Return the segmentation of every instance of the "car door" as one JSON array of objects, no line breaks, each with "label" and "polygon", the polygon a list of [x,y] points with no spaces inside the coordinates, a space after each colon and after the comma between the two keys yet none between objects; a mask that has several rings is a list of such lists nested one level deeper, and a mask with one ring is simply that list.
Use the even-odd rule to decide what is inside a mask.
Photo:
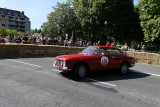
[{"label": "car door", "polygon": [[112,48],[111,50],[112,60],[113,65],[113,69],[117,69],[120,68],[120,64],[121,65],[123,61],[125,56],[123,54],[120,50],[116,48]]},{"label": "car door", "polygon": [[111,51],[112,51],[110,47],[102,47],[104,48],[100,48],[101,54],[102,55],[101,58],[101,63],[100,61],[101,65],[102,69],[103,67],[103,70],[110,70],[114,68],[114,59],[112,53],[111,55]]}]

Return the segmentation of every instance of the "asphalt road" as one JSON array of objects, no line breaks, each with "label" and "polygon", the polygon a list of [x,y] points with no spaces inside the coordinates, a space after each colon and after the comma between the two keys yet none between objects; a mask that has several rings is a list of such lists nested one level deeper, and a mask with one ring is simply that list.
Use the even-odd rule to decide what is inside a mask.
[{"label": "asphalt road", "polygon": [[131,69],[129,74],[125,75],[120,75],[114,72],[109,72],[93,73],[84,80],[78,81],[71,80],[69,75],[63,75],[58,72],[58,70],[53,70],[52,65],[54,58],[20,58],[18,59],[0,59],[0,107],[160,107],[160,67],[140,64],[136,64],[136,66]]}]

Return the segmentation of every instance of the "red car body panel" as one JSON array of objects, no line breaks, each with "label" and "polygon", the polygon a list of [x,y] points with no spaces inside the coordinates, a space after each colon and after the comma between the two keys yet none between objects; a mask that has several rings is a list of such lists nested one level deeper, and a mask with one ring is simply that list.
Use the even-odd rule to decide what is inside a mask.
[{"label": "red car body panel", "polygon": [[[56,61],[57,60],[65,61],[66,63],[66,65],[69,70],[62,70],[68,72],[73,69],[75,65],[81,62],[88,64],[90,72],[91,71],[97,71],[106,70],[119,69],[122,63],[125,62],[129,62],[130,65],[128,66],[130,67],[134,66],[135,62],[135,58],[124,55],[103,55],[105,56],[100,55],[96,55],[80,54],[73,54],[69,55],[63,55],[55,57]],[[102,65],[101,60],[102,57],[107,57],[109,61],[108,62],[106,65]],[[99,48],[103,47],[107,47],[109,46],[95,46]],[[108,47],[110,48],[114,48],[116,47]]]}]

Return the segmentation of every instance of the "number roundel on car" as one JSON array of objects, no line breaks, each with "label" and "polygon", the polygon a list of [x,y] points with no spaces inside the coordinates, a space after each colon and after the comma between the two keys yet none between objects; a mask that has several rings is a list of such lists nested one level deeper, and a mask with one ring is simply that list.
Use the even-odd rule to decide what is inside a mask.
[{"label": "number roundel on car", "polygon": [[109,60],[107,57],[103,56],[101,59],[101,64],[105,66],[106,65],[108,64]]}]

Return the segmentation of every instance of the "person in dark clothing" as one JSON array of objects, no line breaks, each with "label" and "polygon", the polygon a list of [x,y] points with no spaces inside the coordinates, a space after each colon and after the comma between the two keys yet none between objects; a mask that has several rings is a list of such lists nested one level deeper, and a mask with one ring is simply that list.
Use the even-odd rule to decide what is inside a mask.
[{"label": "person in dark clothing", "polygon": [[141,47],[139,43],[136,48],[136,50],[139,50],[137,51],[141,50]]},{"label": "person in dark clothing", "polygon": [[24,44],[27,44],[28,43],[28,39],[27,35],[24,35],[23,39],[22,40]]},{"label": "person in dark clothing", "polygon": [[45,36],[42,41],[43,46],[44,45],[47,45],[47,38]]},{"label": "person in dark clothing", "polygon": [[18,35],[15,40],[17,44],[18,43],[21,43],[22,41],[20,37]]},{"label": "person in dark clothing", "polygon": [[58,42],[57,38],[54,38],[53,43],[53,45],[57,45],[58,43]]},{"label": "person in dark clothing", "polygon": [[36,44],[36,41],[37,39],[35,35],[33,37],[33,43]]},{"label": "person in dark clothing", "polygon": [[53,41],[52,38],[49,37],[48,40],[48,45],[53,45]]}]

